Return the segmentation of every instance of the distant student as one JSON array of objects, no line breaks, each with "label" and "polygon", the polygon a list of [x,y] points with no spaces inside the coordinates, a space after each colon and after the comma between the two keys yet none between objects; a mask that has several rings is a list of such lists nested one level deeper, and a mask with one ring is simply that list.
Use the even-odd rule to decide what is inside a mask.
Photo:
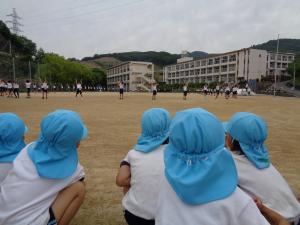
[{"label": "distant student", "polygon": [[236,99],[237,98],[238,90],[237,86],[235,84],[232,90],[232,97]]},{"label": "distant student", "polygon": [[41,88],[42,90],[42,99],[46,98],[47,100],[48,89],[48,85],[46,81],[45,80],[42,84]]},{"label": "distant student", "polygon": [[224,146],[224,131],[221,122],[212,114],[202,109],[198,108],[178,112],[172,120],[170,127],[170,141],[166,148],[164,153],[165,175],[161,182],[161,186],[159,195],[155,220],[155,225],[260,225],[267,225],[269,224],[259,211],[252,199],[237,186],[238,179],[235,165],[231,155]]},{"label": "distant student", "polygon": [[161,108],[153,108],[144,112],[142,118],[142,132],[134,149],[130,150],[121,163],[119,172],[116,178],[116,184],[129,190],[125,195],[122,202],[125,211],[124,216],[128,224],[129,225],[154,225],[155,223],[154,218],[161,177],[162,177],[164,168],[163,157],[163,152],[168,139],[168,135],[170,120],[170,116],[168,112]]},{"label": "distant student", "polygon": [[152,92],[152,100],[156,100],[157,92],[157,86],[156,82],[153,82],[151,86]]},{"label": "distant student", "polygon": [[184,84],[183,89],[183,100],[186,100],[187,98],[188,88],[188,84]]},{"label": "distant student", "polygon": [[82,95],[80,96],[83,97],[82,92],[82,87],[81,83],[76,81],[76,98],[78,94]]},{"label": "distant student", "polygon": [[84,174],[83,168],[79,163],[77,149],[81,140],[87,137],[87,130],[77,113],[67,110],[58,110],[45,116],[41,123],[41,132],[38,139],[24,148],[15,159],[13,163],[13,167],[1,184],[0,201],[0,225],[48,225],[57,224],[62,225],[69,224],[82,204],[84,198],[85,186],[83,182]]},{"label": "distant student", "polygon": [[260,117],[254,114],[245,112],[241,112],[233,115],[227,123],[224,123],[224,127],[227,134],[226,137],[226,144],[229,150],[230,149],[238,170],[239,186],[250,195],[259,197],[265,205],[274,210],[280,214],[291,222],[298,223],[300,216],[300,205],[287,183],[281,175],[271,163],[270,160],[268,151],[264,143],[268,135],[268,130],[266,122]]},{"label": "distant student", "polygon": [[5,87],[4,89],[5,85],[4,87],[5,83],[4,80],[0,80],[0,96],[4,96],[5,90],[4,92]]},{"label": "distant student", "polygon": [[204,95],[204,97],[206,97],[208,93],[208,89],[207,85],[204,85],[203,89]]},{"label": "distant student", "polygon": [[216,95],[215,99],[217,99],[220,93],[220,87],[217,83],[216,88]]},{"label": "distant student", "polygon": [[228,84],[225,89],[225,99],[229,99],[230,95],[230,87]]},{"label": "distant student", "polygon": [[32,97],[30,96],[31,88],[31,82],[28,80],[26,80],[25,84],[27,91],[27,98],[28,98]]},{"label": "distant student", "polygon": [[11,80],[7,81],[7,88],[8,96],[6,97],[14,97],[12,96],[13,92],[13,85],[11,81],[9,81]]},{"label": "distant student", "polygon": [[123,100],[124,88],[124,84],[122,80],[120,83],[119,81],[119,90],[120,100]]},{"label": "distant student", "polygon": [[19,98],[19,85],[15,80],[13,83],[13,91],[15,98]]},{"label": "distant student", "polygon": [[27,132],[27,128],[22,120],[16,115],[12,113],[0,113],[0,184],[12,168],[12,163],[20,151],[25,147],[24,136]]},{"label": "distant student", "polygon": [[33,85],[33,91],[36,92],[37,90],[37,86],[35,82]]}]

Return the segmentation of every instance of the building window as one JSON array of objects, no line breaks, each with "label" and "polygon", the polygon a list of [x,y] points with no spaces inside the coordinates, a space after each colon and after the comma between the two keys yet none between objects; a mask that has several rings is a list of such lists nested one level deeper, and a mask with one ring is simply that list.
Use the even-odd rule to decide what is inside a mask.
[{"label": "building window", "polygon": [[221,72],[227,72],[227,65],[223,65],[221,68]]},{"label": "building window", "polygon": [[201,62],[201,66],[206,66],[206,60],[202,60]]},{"label": "building window", "polygon": [[219,64],[220,62],[220,58],[215,58],[214,60],[214,64]]},{"label": "building window", "polygon": [[201,70],[201,74],[206,74],[206,68],[202,68]]},{"label": "building window", "polygon": [[212,65],[213,63],[213,59],[209,59],[208,64],[208,65]]},{"label": "building window", "polygon": [[230,55],[229,58],[229,62],[233,62],[236,61],[236,55]]},{"label": "building window", "polygon": [[196,61],[196,67],[200,67],[200,61]]},{"label": "building window", "polygon": [[223,56],[222,59],[222,63],[227,63],[228,61],[228,56]]}]

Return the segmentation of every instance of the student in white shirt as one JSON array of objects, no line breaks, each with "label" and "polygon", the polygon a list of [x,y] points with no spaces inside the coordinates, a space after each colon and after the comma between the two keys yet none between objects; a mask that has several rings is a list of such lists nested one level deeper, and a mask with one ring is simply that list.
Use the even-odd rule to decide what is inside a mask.
[{"label": "student in white shirt", "polygon": [[204,85],[203,89],[204,93],[204,96],[207,96],[208,92],[208,89],[207,85]]},{"label": "student in white shirt", "polygon": [[228,122],[223,123],[226,134],[226,144],[229,150],[230,149],[238,170],[239,186],[250,195],[259,197],[263,202],[267,206],[283,216],[284,217],[291,222],[298,223],[300,216],[300,205],[286,181],[271,163],[270,160],[268,151],[264,143],[268,135],[268,129],[265,121],[260,117],[254,114],[246,112],[240,112],[233,115]]},{"label": "student in white shirt", "polygon": [[259,211],[254,202],[247,194],[237,187],[237,171],[232,156],[224,147],[224,131],[221,122],[212,114],[202,109],[199,108],[195,109],[190,109],[178,112],[172,120],[170,127],[169,143],[166,148],[164,153],[165,175],[162,181],[161,187],[159,195],[155,220],[155,225],[195,225],[199,224],[208,225],[267,225],[269,224]]},{"label": "student in white shirt", "polygon": [[13,91],[15,98],[19,98],[19,85],[15,80],[13,83]]},{"label": "student in white shirt", "polygon": [[27,91],[27,98],[30,98],[31,86],[31,82],[28,80],[26,80],[25,84]]},{"label": "student in white shirt", "polygon": [[76,81],[76,96],[75,96],[76,98],[78,94],[82,95],[80,96],[83,97],[82,92],[82,87],[81,83]]},{"label": "student in white shirt", "polygon": [[0,80],[0,96],[4,96],[5,91],[4,90],[5,88],[4,87],[5,83],[4,80]]},{"label": "student in white shirt", "polygon": [[47,100],[48,86],[48,85],[46,81],[45,80],[42,84],[41,88],[42,90],[42,99],[46,98]]},{"label": "student in white shirt", "polygon": [[233,98],[237,98],[237,93],[238,95],[237,91],[238,93],[238,89],[236,85],[235,84],[232,90],[234,90],[232,92],[232,96]]},{"label": "student in white shirt", "polygon": [[122,203],[125,210],[124,217],[129,225],[148,225],[155,224],[154,217],[156,208],[157,196],[159,191],[160,181],[163,174],[164,165],[163,162],[163,152],[168,139],[168,135],[170,120],[170,115],[165,109],[159,108],[153,108],[143,113],[141,125],[142,129],[142,132],[134,149],[130,150],[121,163],[119,172],[116,178],[116,185],[129,189],[123,199]]},{"label": "student in white shirt", "polygon": [[56,224],[64,225],[69,223],[76,213],[83,201],[84,197],[85,184],[81,181],[84,177],[83,167],[79,163],[77,149],[81,140],[87,137],[87,130],[78,114],[72,111],[66,110],[58,110],[45,116],[40,124],[41,132],[38,139],[24,148],[15,159],[13,163],[13,167],[9,172],[1,184],[0,201],[0,225],[50,225]]},{"label": "student in white shirt", "polygon": [[122,80],[120,83],[119,81],[119,88],[120,100],[123,100],[124,88],[124,84]]},{"label": "student in white shirt", "polygon": [[230,95],[230,87],[228,84],[225,89],[225,99],[229,99]]},{"label": "student in white shirt", "polygon": [[186,82],[183,87],[183,100],[186,100],[187,98],[188,89],[188,85]]},{"label": "student in white shirt", "polygon": [[7,86],[8,96],[6,97],[14,97],[12,96],[13,92],[13,86],[11,81],[9,81],[11,80],[7,81]]},{"label": "student in white shirt", "polygon": [[152,92],[152,100],[156,100],[157,90],[157,85],[155,81],[154,84],[153,82],[151,86]]},{"label": "student in white shirt", "polygon": [[220,93],[220,87],[217,83],[216,87],[215,91],[216,89],[216,95],[215,99],[217,99]]},{"label": "student in white shirt", "polygon": [[20,151],[25,147],[24,136],[27,132],[27,128],[22,120],[16,115],[12,113],[0,113],[0,184],[12,167],[12,163]]}]

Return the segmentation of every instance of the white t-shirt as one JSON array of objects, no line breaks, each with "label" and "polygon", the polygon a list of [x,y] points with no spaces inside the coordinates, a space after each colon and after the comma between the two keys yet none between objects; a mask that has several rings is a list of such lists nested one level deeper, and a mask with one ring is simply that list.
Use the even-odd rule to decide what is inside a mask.
[{"label": "white t-shirt", "polygon": [[162,145],[152,152],[146,153],[139,152],[135,150],[131,150],[127,155],[124,160],[130,164],[131,176],[131,186],[129,190],[124,197],[122,201],[123,207],[130,212],[135,215],[142,218],[150,220],[150,219],[154,219],[155,214],[158,195],[160,187],[160,181],[163,174],[164,169],[163,156],[163,152],[165,147],[166,146]]},{"label": "white t-shirt", "polygon": [[157,91],[157,85],[152,85],[152,91]]},{"label": "white t-shirt", "polygon": [[295,225],[299,219],[300,215],[300,204],[297,200],[292,191],[287,183],[281,175],[271,163],[268,168],[264,169],[258,169],[247,159],[245,155],[239,155],[235,153],[232,153],[238,171],[239,181],[239,186],[246,192],[253,196],[253,195],[261,198],[263,203],[267,206],[280,214],[291,222],[295,221]]},{"label": "white t-shirt", "polygon": [[208,89],[205,85],[204,87],[204,91],[208,91]]},{"label": "white t-shirt", "polygon": [[227,87],[225,89],[226,93],[228,90],[230,93],[230,89],[231,88]]},{"label": "white t-shirt", "polygon": [[259,211],[254,202],[250,197],[237,187],[232,195],[224,199],[211,202],[199,205],[189,205],[184,203],[176,194],[164,176],[162,180],[161,189],[159,194],[158,203],[155,220],[155,225],[233,225],[269,225],[269,224]]},{"label": "white t-shirt", "polygon": [[124,86],[121,82],[119,85],[120,90],[121,89],[125,88],[124,87]]},{"label": "white t-shirt", "polygon": [[218,86],[216,86],[216,90],[219,91],[220,89],[220,87]]},{"label": "white t-shirt", "polygon": [[7,87],[8,89],[12,89],[12,83],[7,83]]},{"label": "white t-shirt", "polygon": [[26,88],[30,88],[31,86],[31,82],[26,82],[25,84]]},{"label": "white t-shirt", "polygon": [[183,86],[183,91],[186,92],[187,90],[187,86]]},{"label": "white t-shirt", "polygon": [[15,89],[19,89],[19,84],[15,83],[13,85],[14,90]]},{"label": "white t-shirt", "polygon": [[12,167],[12,163],[0,163],[0,183],[2,182],[8,173],[11,169]]},{"label": "white t-shirt", "polygon": [[77,89],[80,90],[82,89],[82,85],[81,84],[77,84]]},{"label": "white t-shirt", "polygon": [[237,92],[238,90],[238,88],[234,87],[233,90],[233,92]]},{"label": "white t-shirt", "polygon": [[47,90],[48,88],[48,87],[47,83],[43,83],[41,87],[42,89]]},{"label": "white t-shirt", "polygon": [[78,163],[77,169],[71,176],[65,179],[47,179],[39,177],[35,167],[28,154],[27,150],[28,144],[19,154],[13,162],[13,167],[1,184],[0,199],[0,225],[46,225],[49,219],[49,208],[54,201],[60,191],[68,186],[84,177],[83,167]]}]

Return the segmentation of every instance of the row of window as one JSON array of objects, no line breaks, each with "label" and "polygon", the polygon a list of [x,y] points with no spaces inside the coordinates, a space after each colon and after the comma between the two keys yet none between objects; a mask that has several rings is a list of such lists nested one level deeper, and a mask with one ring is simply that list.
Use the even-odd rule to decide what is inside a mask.
[{"label": "row of window", "polygon": [[[288,55],[289,56],[285,55],[277,55],[277,60],[282,61],[292,61],[294,60],[294,56]],[[275,58],[276,54],[274,53],[272,54],[270,54],[270,60],[275,60]]]},{"label": "row of window", "polygon": [[126,65],[122,66],[114,68],[108,70],[107,75],[110,75],[122,73],[129,71],[130,71],[129,65]]},{"label": "row of window", "polygon": [[[284,69],[288,68],[288,64],[286,63],[277,63],[277,68],[282,68]],[[275,62],[270,62],[270,68],[275,68]]]},{"label": "row of window", "polygon": [[129,74],[125,74],[125,75],[116,76],[112,77],[108,77],[107,79],[107,83],[111,83],[118,82],[122,81],[125,82],[129,80]]},{"label": "row of window", "polygon": [[181,63],[176,65],[168,66],[167,69],[168,71],[173,70],[173,71],[178,70],[188,69],[191,68],[203,66],[207,66],[214,65],[222,63],[235,62],[236,60],[236,55],[234,54],[235,55],[225,56],[219,57],[206,59],[189,62],[185,63]]},{"label": "row of window", "polygon": [[205,76],[197,77],[183,78],[169,79],[168,78],[167,83],[171,84],[184,83],[188,82],[193,83],[202,83],[207,82],[205,83],[216,82],[235,82],[235,74],[233,73],[224,75],[216,76]]}]

